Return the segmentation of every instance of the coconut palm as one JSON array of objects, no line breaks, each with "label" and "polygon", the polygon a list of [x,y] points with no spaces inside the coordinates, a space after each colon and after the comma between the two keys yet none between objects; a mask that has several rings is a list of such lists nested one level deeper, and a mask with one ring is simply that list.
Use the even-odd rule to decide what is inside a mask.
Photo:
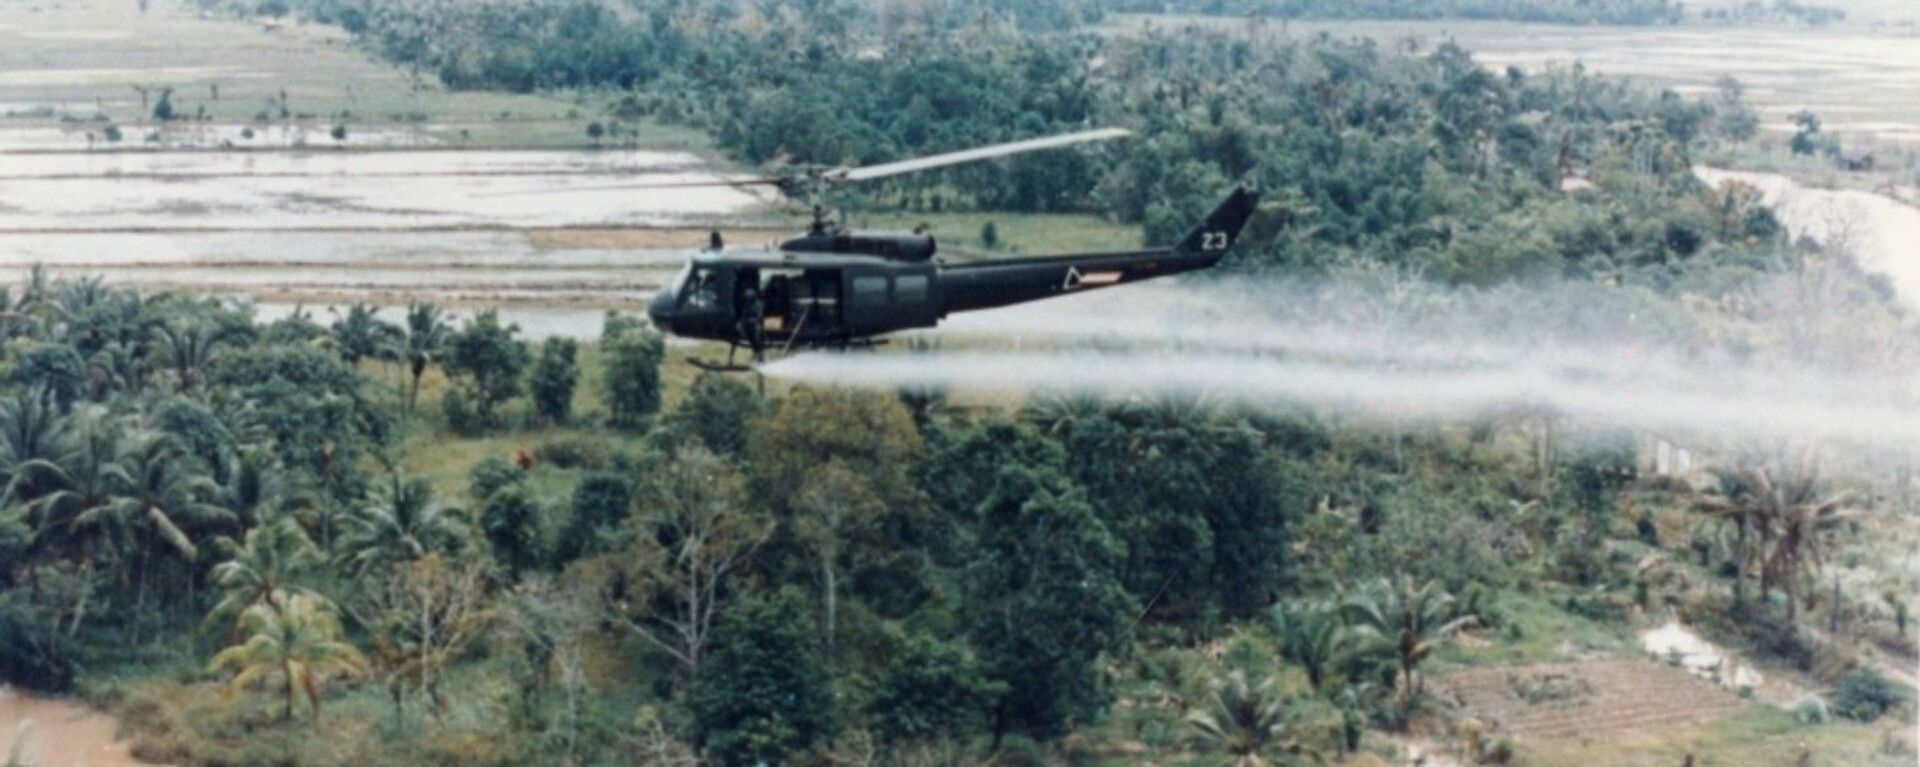
[{"label": "coconut palm", "polygon": [[173,438],[160,432],[133,430],[123,438],[115,461],[107,470],[113,495],[107,504],[75,519],[82,526],[95,525],[112,529],[132,542],[137,535],[147,543],[164,543],[188,561],[198,557],[198,548],[188,531],[209,528],[233,521],[233,513],[214,502],[219,489],[198,462],[185,455]]},{"label": "coconut palm", "polygon": [[215,502],[218,489],[199,462],[185,455],[171,437],[157,432],[134,429],[123,436],[114,459],[104,470],[110,495],[106,503],[94,506],[73,519],[75,527],[93,531],[104,539],[134,568],[136,600],[144,604],[151,571],[161,556],[170,553],[186,563],[199,559],[198,538],[231,524],[234,515]]},{"label": "coconut palm", "polygon": [[444,352],[451,338],[451,329],[439,307],[429,304],[409,304],[406,321],[399,334],[391,339],[394,344],[391,355],[407,362],[411,379],[406,403],[408,414],[412,412],[417,401],[421,380],[429,365]]},{"label": "coconut palm", "polygon": [[400,329],[378,318],[378,310],[363,303],[355,302],[348,307],[346,313],[333,323],[329,330],[329,335],[342,359],[356,369],[361,360],[380,357],[394,348],[403,333]]},{"label": "coconut palm", "polygon": [[386,485],[376,490],[369,502],[348,519],[349,530],[340,543],[340,554],[345,564],[357,574],[366,574],[396,563],[416,560],[429,553],[457,551],[471,536],[470,527],[461,510],[435,499],[431,484],[423,480],[409,480],[402,472],[394,471]]},{"label": "coconut palm", "polygon": [[1286,658],[1300,665],[1308,675],[1310,683],[1316,690],[1321,688],[1329,672],[1346,653],[1348,632],[1334,606],[1323,603],[1292,605],[1281,603],[1272,609],[1272,621],[1282,643],[1282,652]]},{"label": "coconut palm", "polygon": [[177,390],[183,392],[199,390],[222,342],[221,331],[210,323],[181,319],[157,325],[152,332],[153,348],[163,361],[167,371],[171,372]]},{"label": "coconut palm", "polygon": [[1849,492],[1832,495],[1822,494],[1820,481],[1810,456],[1803,456],[1795,469],[1780,476],[1765,467],[1714,470],[1718,485],[1696,499],[1695,508],[1711,516],[1729,520],[1736,528],[1736,560],[1735,601],[1744,601],[1747,571],[1758,570],[1763,600],[1777,584],[1786,595],[1791,625],[1801,626],[1807,589],[1823,564],[1830,532],[1846,519],[1848,510],[1859,501],[1856,494]]},{"label": "coconut palm", "polygon": [[1398,664],[1403,682],[1403,701],[1410,701],[1421,689],[1416,668],[1435,650],[1478,621],[1477,616],[1460,614],[1455,608],[1455,598],[1435,580],[1417,584],[1412,578],[1403,576],[1397,580],[1379,579],[1374,586],[1346,600],[1343,605],[1361,651],[1392,655]]},{"label": "coconut palm", "polygon": [[[50,391],[34,387],[16,391],[11,398],[0,400],[0,477],[11,480],[28,461],[52,459],[58,456],[63,423]],[[22,487],[23,494],[31,495],[31,488]]]},{"label": "coconut palm", "polygon": [[221,504],[234,514],[238,525],[244,531],[270,522],[286,512],[312,506],[314,501],[309,490],[299,483],[291,482],[268,448],[244,449],[224,461],[226,478],[220,490]]},{"label": "coconut palm", "polygon": [[229,692],[240,690],[257,681],[279,674],[285,689],[284,718],[292,720],[298,695],[305,692],[316,724],[321,720],[321,684],[330,676],[360,674],[367,666],[359,650],[345,642],[335,607],[323,597],[308,593],[295,593],[276,599],[280,606],[265,602],[248,608],[241,617],[241,626],[248,640],[219,652],[210,662],[209,671],[234,673],[229,683]]},{"label": "coconut palm", "polygon": [[35,540],[45,546],[79,548],[86,552],[82,558],[91,561],[95,543],[78,520],[111,501],[114,487],[111,474],[117,455],[117,446],[122,430],[119,422],[98,411],[88,411],[75,415],[61,436],[58,458],[31,458],[16,465],[9,480],[7,497],[24,502],[28,520],[35,530]]},{"label": "coconut palm", "polygon": [[264,604],[275,608],[284,607],[281,601],[282,595],[309,593],[295,583],[324,562],[319,551],[292,517],[280,516],[269,523],[249,530],[239,544],[228,538],[217,539],[215,543],[229,558],[212,569],[210,578],[225,594],[207,617],[205,626],[236,622],[251,607]]},{"label": "coconut palm", "polygon": [[146,388],[149,371],[148,360],[143,356],[145,351],[140,345],[118,341],[105,344],[87,358],[87,370],[89,389],[94,400],[103,401],[113,392],[137,392]]},{"label": "coconut palm", "polygon": [[1205,751],[1226,753],[1232,767],[1264,767],[1268,765],[1293,763],[1314,755],[1291,736],[1292,723],[1289,716],[1289,701],[1279,694],[1271,678],[1256,684],[1249,681],[1244,671],[1237,669],[1213,681],[1206,707],[1188,712],[1185,721],[1195,745]]}]

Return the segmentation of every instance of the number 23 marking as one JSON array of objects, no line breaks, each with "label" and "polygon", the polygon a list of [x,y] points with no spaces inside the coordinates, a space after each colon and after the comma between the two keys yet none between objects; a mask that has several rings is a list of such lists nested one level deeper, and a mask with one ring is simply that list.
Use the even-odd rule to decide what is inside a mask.
[{"label": "number 23 marking", "polygon": [[1224,250],[1229,246],[1229,238],[1226,232],[1203,232],[1200,249],[1206,251]]}]

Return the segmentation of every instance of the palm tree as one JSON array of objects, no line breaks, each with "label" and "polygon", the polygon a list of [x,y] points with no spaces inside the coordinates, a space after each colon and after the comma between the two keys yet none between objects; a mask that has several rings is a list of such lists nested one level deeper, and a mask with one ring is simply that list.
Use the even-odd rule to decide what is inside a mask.
[{"label": "palm tree", "polygon": [[342,358],[350,366],[357,368],[362,359],[378,357],[393,349],[402,332],[398,328],[377,318],[378,310],[363,303],[356,302],[349,306],[345,315],[334,322],[329,331],[329,335]]},{"label": "palm tree", "polygon": [[308,594],[306,589],[292,584],[323,563],[320,553],[299,525],[290,517],[282,516],[265,525],[249,530],[239,544],[228,538],[217,539],[215,543],[230,558],[212,569],[210,579],[226,594],[205,619],[208,626],[229,620],[237,620],[250,606],[263,605],[280,608],[282,594]]},{"label": "palm tree", "polygon": [[91,563],[95,541],[87,537],[79,519],[111,501],[113,490],[111,472],[115,461],[121,429],[119,422],[98,411],[87,411],[75,416],[61,436],[59,457],[29,459],[13,467],[6,496],[24,503],[28,519],[35,531],[34,540],[46,545],[77,544],[86,563]]},{"label": "palm tree", "polygon": [[1300,665],[1308,675],[1310,683],[1316,690],[1321,688],[1329,672],[1345,653],[1348,633],[1334,606],[1324,603],[1293,605],[1282,603],[1272,609],[1272,620],[1282,643],[1282,652],[1286,658]]},{"label": "palm tree", "polygon": [[1244,671],[1237,669],[1213,681],[1207,707],[1190,711],[1184,719],[1196,745],[1206,750],[1226,753],[1232,767],[1263,767],[1278,763],[1291,763],[1313,755],[1291,736],[1292,723],[1289,716],[1289,701],[1279,694],[1271,678],[1257,684],[1249,682]]},{"label": "palm tree", "polygon": [[394,471],[389,483],[375,492],[371,501],[348,519],[350,530],[341,542],[341,558],[357,574],[365,574],[399,562],[413,561],[429,553],[455,551],[470,538],[470,527],[460,510],[434,498],[431,484],[424,480],[408,480],[402,472]]},{"label": "palm tree", "polygon": [[1763,600],[1777,583],[1786,596],[1791,625],[1800,627],[1807,588],[1824,562],[1829,532],[1846,519],[1846,511],[1859,500],[1851,491],[1829,496],[1821,494],[1818,472],[1812,468],[1811,456],[1804,456],[1790,476],[1778,478],[1765,467],[1714,470],[1719,485],[1695,500],[1695,508],[1711,516],[1728,520],[1736,526],[1735,602],[1744,603],[1747,570],[1758,569]]},{"label": "palm tree", "polygon": [[199,390],[207,370],[214,360],[222,339],[219,329],[209,323],[184,320],[176,320],[158,325],[152,331],[154,349],[164,359],[166,368],[173,373],[177,390],[183,392]]},{"label": "palm tree", "polygon": [[279,608],[268,602],[249,607],[241,617],[241,627],[249,637],[244,643],[224,649],[210,661],[210,672],[233,672],[228,691],[237,691],[258,680],[279,674],[285,686],[285,718],[291,721],[298,696],[303,691],[308,699],[316,726],[320,719],[320,685],[328,676],[360,674],[367,666],[359,650],[345,642],[335,607],[323,597],[308,593],[285,594]]},{"label": "palm tree", "polygon": [[1382,577],[1373,587],[1346,601],[1344,606],[1362,650],[1395,656],[1403,679],[1403,703],[1421,691],[1415,674],[1418,666],[1433,650],[1451,640],[1462,630],[1476,623],[1478,616],[1457,614],[1454,597],[1435,580],[1419,584],[1404,575],[1395,582]]},{"label": "palm tree", "polygon": [[112,542],[117,550],[133,559],[136,577],[136,601],[144,604],[150,573],[158,552],[171,552],[187,563],[200,556],[195,537],[233,522],[232,513],[213,502],[218,489],[199,462],[184,455],[171,437],[152,431],[133,430],[122,439],[113,462],[104,469],[110,495],[106,503],[90,508],[73,520],[77,527],[96,530]]},{"label": "palm tree", "polygon": [[[63,423],[50,391],[35,387],[18,391],[9,399],[0,400],[0,476],[9,480],[20,472],[21,467],[29,461],[51,459],[58,455]],[[22,488],[23,492],[30,495],[30,488]]]},{"label": "palm tree", "polygon": [[137,392],[146,388],[148,369],[148,362],[143,356],[144,351],[139,345],[117,341],[103,345],[87,359],[89,386],[94,401],[103,401],[111,392]]},{"label": "palm tree", "polygon": [[405,360],[409,367],[411,382],[406,401],[407,412],[411,414],[416,404],[422,378],[428,367],[446,348],[451,338],[451,330],[440,307],[429,304],[409,304],[405,327],[393,340],[395,345],[391,352],[392,356]]},{"label": "palm tree", "polygon": [[[101,523],[136,533],[143,532],[174,549],[188,561],[198,557],[198,548],[188,533],[188,529],[209,527],[234,520],[232,512],[212,502],[220,490],[198,462],[185,455],[170,435],[137,429],[123,439],[115,463],[107,470],[114,496],[105,507],[92,513]],[[75,520],[85,525],[88,519]]]},{"label": "palm tree", "polygon": [[234,514],[239,527],[244,531],[268,523],[287,511],[313,506],[314,501],[309,490],[300,483],[291,482],[268,449],[258,447],[240,451],[237,457],[224,460],[226,478],[220,492],[222,506]]}]

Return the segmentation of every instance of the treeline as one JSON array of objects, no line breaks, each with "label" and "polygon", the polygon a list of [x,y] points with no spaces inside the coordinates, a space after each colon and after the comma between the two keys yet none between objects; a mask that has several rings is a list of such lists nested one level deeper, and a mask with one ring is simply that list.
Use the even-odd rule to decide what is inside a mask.
[{"label": "treeline", "polygon": [[1848,16],[1844,9],[1828,6],[1784,0],[1775,0],[1771,4],[1756,0],[1748,0],[1747,3],[1704,9],[1700,16],[1706,21],[1739,24],[1801,24],[1811,26],[1820,26],[1844,22]]},{"label": "treeline", "polygon": [[1685,4],[1674,0],[1176,0],[1170,3],[1147,0],[1113,0],[1108,7],[1119,13],[1189,13],[1209,15],[1258,16],[1281,18],[1360,20],[1419,20],[1442,19],[1492,20],[1566,24],[1644,25],[1678,24],[1686,19]]},{"label": "treeline", "polygon": [[1142,224],[1153,241],[1175,237],[1237,180],[1265,187],[1269,200],[1236,264],[1295,268],[1356,258],[1411,265],[1446,280],[1481,283],[1557,273],[1664,282],[1713,246],[1772,235],[1720,225],[1716,202],[1689,176],[1688,151],[1702,141],[1749,139],[1757,123],[1736,95],[1704,101],[1630,87],[1573,70],[1489,72],[1450,44],[1429,52],[1389,52],[1366,40],[1286,39],[1255,44],[1235,34],[1188,26],[1106,36],[1080,33],[1022,34],[992,8],[980,10],[981,22],[936,35],[895,34],[854,4],[829,2],[799,6],[661,5],[641,19],[625,19],[598,3],[568,0],[504,4],[377,4],[354,0],[310,0],[321,17],[354,18],[364,42],[391,60],[437,73],[452,88],[606,90],[615,119],[658,119],[701,126],[745,160],[861,164],[1100,125],[1128,126],[1140,135],[1124,144],[895,179],[862,189],[847,203],[919,210],[1095,211]]}]

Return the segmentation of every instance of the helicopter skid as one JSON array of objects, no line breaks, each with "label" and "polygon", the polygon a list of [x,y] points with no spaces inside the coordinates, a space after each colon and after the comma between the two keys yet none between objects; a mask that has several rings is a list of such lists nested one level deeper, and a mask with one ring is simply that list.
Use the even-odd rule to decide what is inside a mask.
[{"label": "helicopter skid", "polygon": [[688,358],[688,363],[704,371],[725,373],[738,372],[754,372],[755,368],[752,364],[740,364],[729,362],[724,363],[710,361],[698,358]]}]

